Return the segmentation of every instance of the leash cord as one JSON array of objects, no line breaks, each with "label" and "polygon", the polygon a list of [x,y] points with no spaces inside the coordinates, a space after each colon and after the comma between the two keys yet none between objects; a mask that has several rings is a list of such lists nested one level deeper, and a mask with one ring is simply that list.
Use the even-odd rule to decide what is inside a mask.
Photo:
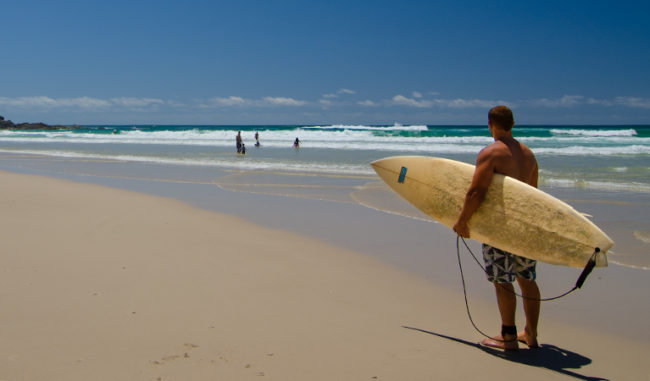
[{"label": "leash cord", "polygon": [[[520,294],[513,290],[510,290],[504,287],[500,283],[496,283],[503,289],[515,295],[524,299],[543,302],[555,300],[566,296],[582,286],[587,276],[591,271],[595,264],[595,255],[601,250],[597,249],[592,255],[587,265],[580,276],[573,288],[557,296],[546,298],[534,298],[525,296]],[[457,253],[459,257],[459,245],[458,243],[459,239],[463,241],[463,243],[470,254],[474,260],[481,269],[487,276],[487,272],[486,270],[476,257],[476,256],[469,247],[464,238],[460,236],[457,236]]]},{"label": "leash cord", "polygon": [[459,241],[462,237],[458,236],[456,244],[457,252],[457,256],[461,278],[463,289],[465,303],[468,317],[474,329],[482,335],[487,338],[495,341],[504,343],[509,342],[513,342],[517,341],[517,338],[510,340],[502,340],[491,337],[479,329],[473,320],[470,310],[467,296],[466,287],[462,265],[460,254]]},{"label": "leash cord", "polygon": [[[473,320],[469,307],[463,269],[460,254],[460,248],[459,241],[462,240],[469,253],[480,268],[487,274],[487,270],[483,266],[469,247],[463,237],[457,236],[456,244],[457,256],[461,278],[463,289],[465,303],[468,317],[475,330],[485,337],[495,341],[504,343],[517,341],[517,338],[510,340],[501,340],[489,336],[479,329]],[[582,286],[587,277],[595,265],[595,256],[600,250],[596,248],[575,285],[572,289],[558,296],[547,298],[533,298],[521,295],[514,291],[506,288],[502,285],[495,282],[497,284],[503,289],[511,293],[524,299],[536,301],[549,301],[561,298],[571,293]]]}]

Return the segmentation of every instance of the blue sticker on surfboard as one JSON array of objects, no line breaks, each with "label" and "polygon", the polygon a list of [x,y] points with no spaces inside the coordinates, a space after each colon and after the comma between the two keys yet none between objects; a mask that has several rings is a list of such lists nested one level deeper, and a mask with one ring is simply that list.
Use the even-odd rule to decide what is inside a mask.
[{"label": "blue sticker on surfboard", "polygon": [[407,168],[406,167],[402,167],[398,178],[398,183],[404,183],[405,177],[407,170]]}]

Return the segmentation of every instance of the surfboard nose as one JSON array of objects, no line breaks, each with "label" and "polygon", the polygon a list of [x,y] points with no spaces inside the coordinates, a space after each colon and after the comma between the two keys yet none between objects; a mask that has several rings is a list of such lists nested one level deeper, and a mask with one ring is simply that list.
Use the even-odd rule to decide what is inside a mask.
[{"label": "surfboard nose", "polygon": [[382,159],[376,160],[370,163],[371,167],[376,170],[378,168],[380,168],[384,166],[387,161],[386,157]]},{"label": "surfboard nose", "polygon": [[370,164],[377,173],[378,170],[382,170],[395,172],[395,171],[399,172],[400,168],[406,164],[411,156],[391,156],[393,157],[388,157],[373,161]]},{"label": "surfboard nose", "polygon": [[398,178],[396,177],[400,172],[400,168],[401,168],[399,164],[400,160],[394,160],[400,157],[390,157],[377,160],[370,163],[370,164],[373,169],[382,180],[389,184],[394,180],[393,177]]}]

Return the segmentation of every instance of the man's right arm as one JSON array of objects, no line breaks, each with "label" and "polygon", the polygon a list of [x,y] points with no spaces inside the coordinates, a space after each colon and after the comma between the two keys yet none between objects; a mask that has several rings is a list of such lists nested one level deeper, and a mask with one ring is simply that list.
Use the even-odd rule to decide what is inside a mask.
[{"label": "man's right arm", "polygon": [[457,234],[465,238],[469,238],[469,230],[468,223],[473,213],[477,210],[484,198],[493,176],[495,165],[493,156],[489,147],[480,152],[477,158],[477,162],[471,185],[467,192],[461,212],[453,228]]},{"label": "man's right arm", "polygon": [[536,188],[538,187],[538,164],[534,155],[530,150],[529,153],[531,157],[532,165],[528,181],[526,182],[530,185]]}]

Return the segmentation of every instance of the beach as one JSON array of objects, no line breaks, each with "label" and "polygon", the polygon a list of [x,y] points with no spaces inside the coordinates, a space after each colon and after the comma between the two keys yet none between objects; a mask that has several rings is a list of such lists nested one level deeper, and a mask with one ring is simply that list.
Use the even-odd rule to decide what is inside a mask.
[{"label": "beach", "polygon": [[[647,292],[650,282],[645,269],[614,265],[594,271],[582,289],[563,299],[542,304],[539,350],[524,348],[513,354],[478,347],[480,336],[469,323],[459,278],[454,235],[441,225],[376,210],[346,200],[343,194],[368,190],[358,184],[372,183],[373,178],[281,175],[102,160],[56,159],[39,155],[3,155],[0,196],[3,214],[0,227],[2,234],[0,304],[0,379],[7,380],[211,380],[215,379],[330,380],[409,380],[498,378],[644,380],[649,377],[650,334],[646,326],[650,313]],[[472,317],[482,329],[494,334],[500,328],[493,290],[470,259],[463,258]],[[551,296],[572,287],[579,270],[541,264],[538,273],[543,296]],[[264,178],[285,176],[282,188]],[[520,304],[517,324],[523,326]]]}]

